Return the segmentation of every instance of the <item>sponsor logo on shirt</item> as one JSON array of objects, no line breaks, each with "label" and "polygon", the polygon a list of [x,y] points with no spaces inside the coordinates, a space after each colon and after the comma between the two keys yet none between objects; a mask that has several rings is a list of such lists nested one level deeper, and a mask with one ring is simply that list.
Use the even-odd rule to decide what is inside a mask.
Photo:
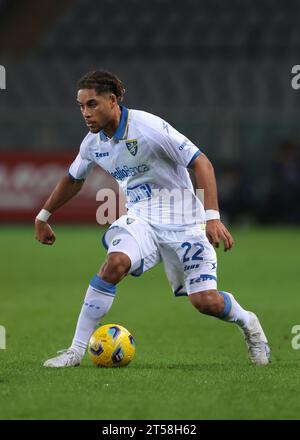
[{"label": "sponsor logo on shirt", "polygon": [[185,139],[183,143],[179,146],[179,151],[182,151],[188,143],[189,142],[188,139]]},{"label": "sponsor logo on shirt", "polygon": [[149,199],[151,196],[151,186],[148,184],[143,184],[132,188],[128,187],[127,188],[127,195],[129,203],[133,204],[138,202],[139,201]]},{"label": "sponsor logo on shirt", "polygon": [[127,178],[128,177],[135,176],[146,172],[150,169],[146,164],[142,164],[142,165],[135,166],[133,167],[129,167],[125,165],[121,168],[122,167],[116,167],[116,169],[110,173],[114,178],[121,181]]}]

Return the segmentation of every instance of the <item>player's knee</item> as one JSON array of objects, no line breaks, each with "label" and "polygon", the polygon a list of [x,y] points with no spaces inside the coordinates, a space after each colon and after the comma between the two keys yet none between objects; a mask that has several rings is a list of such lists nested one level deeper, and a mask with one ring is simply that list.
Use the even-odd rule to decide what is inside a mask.
[{"label": "player's knee", "polygon": [[208,290],[189,295],[189,298],[192,303],[197,309],[200,312],[204,314],[216,316],[220,316],[224,309],[224,301],[222,297],[217,290]]},{"label": "player's knee", "polygon": [[131,264],[130,258],[126,254],[119,252],[113,252],[108,254],[107,259],[100,271],[100,275],[103,280],[108,282],[114,284],[118,283],[128,272],[130,268]]}]

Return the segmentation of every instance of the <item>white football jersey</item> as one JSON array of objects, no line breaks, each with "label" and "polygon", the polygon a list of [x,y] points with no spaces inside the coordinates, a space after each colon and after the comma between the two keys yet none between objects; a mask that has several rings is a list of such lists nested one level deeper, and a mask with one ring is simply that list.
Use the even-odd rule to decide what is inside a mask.
[{"label": "white football jersey", "polygon": [[130,110],[123,106],[119,126],[112,138],[108,138],[102,130],[96,134],[89,132],[81,144],[79,154],[71,165],[69,171],[70,176],[76,179],[85,179],[93,166],[97,164],[113,176],[118,182],[127,197],[127,203],[128,215],[137,216],[154,225],[179,228],[183,226],[198,223],[205,223],[205,215],[203,205],[195,195],[190,177],[187,168],[191,166],[195,158],[200,154],[200,150],[188,139],[169,124],[160,118],[144,111]]}]

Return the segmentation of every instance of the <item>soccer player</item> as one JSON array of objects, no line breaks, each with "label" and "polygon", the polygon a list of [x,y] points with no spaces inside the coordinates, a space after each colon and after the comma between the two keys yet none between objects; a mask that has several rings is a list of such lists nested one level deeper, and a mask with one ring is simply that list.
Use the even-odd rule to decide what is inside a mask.
[{"label": "soccer player", "polygon": [[[78,82],[77,100],[89,131],[81,144],[79,154],[69,168],[69,173],[60,180],[35,220],[36,239],[43,244],[52,245],[56,238],[48,222],[49,216],[79,192],[90,170],[96,163],[116,179],[127,196],[127,213],[114,222],[104,235],[103,242],[107,249],[106,260],[89,284],[78,320],[74,337],[70,347],[44,363],[44,367],[66,367],[79,365],[83,358],[91,335],[103,317],[108,313],[116,295],[116,285],[128,274],[138,276],[163,261],[166,274],[176,296],[187,295],[192,305],[200,312],[237,325],[244,334],[250,359],[254,364],[265,365],[269,363],[270,351],[267,339],[256,315],[242,308],[232,294],[217,289],[217,263],[215,249],[223,241],[225,252],[233,247],[233,238],[221,221],[218,207],[217,190],[213,166],[205,154],[198,149],[192,142],[159,117],[142,111],[130,110],[121,105],[125,91],[122,82],[112,73],[100,70],[87,73]],[[187,168],[194,170],[197,187],[205,190],[203,203],[196,197]],[[176,190],[176,197],[165,197],[166,193]],[[185,204],[187,194],[191,199]]]}]

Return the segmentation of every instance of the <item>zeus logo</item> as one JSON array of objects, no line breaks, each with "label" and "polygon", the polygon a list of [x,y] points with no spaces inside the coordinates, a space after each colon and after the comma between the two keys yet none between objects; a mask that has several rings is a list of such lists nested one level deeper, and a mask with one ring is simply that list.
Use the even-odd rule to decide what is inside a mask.
[{"label": "zeus logo", "polygon": [[294,65],[292,68],[291,73],[296,75],[292,78],[291,85],[294,90],[298,90],[300,87],[300,65]]},{"label": "zeus logo", "polygon": [[0,88],[1,90],[5,90],[6,88],[6,71],[4,66],[0,65]]},{"label": "zeus logo", "polygon": [[296,335],[292,338],[291,344],[294,350],[298,350],[300,347],[300,325],[294,325],[291,332]]},{"label": "zeus logo", "polygon": [[0,349],[6,349],[6,331],[4,326],[0,325]]},{"label": "zeus logo", "polygon": [[193,284],[201,282],[204,282],[209,280],[213,280],[217,281],[217,278],[215,276],[208,274],[203,274],[199,276],[200,277],[190,279],[190,285]]},{"label": "zeus logo", "polygon": [[109,156],[109,152],[105,152],[101,153],[97,152],[95,154],[97,158],[102,157],[107,157]]}]

